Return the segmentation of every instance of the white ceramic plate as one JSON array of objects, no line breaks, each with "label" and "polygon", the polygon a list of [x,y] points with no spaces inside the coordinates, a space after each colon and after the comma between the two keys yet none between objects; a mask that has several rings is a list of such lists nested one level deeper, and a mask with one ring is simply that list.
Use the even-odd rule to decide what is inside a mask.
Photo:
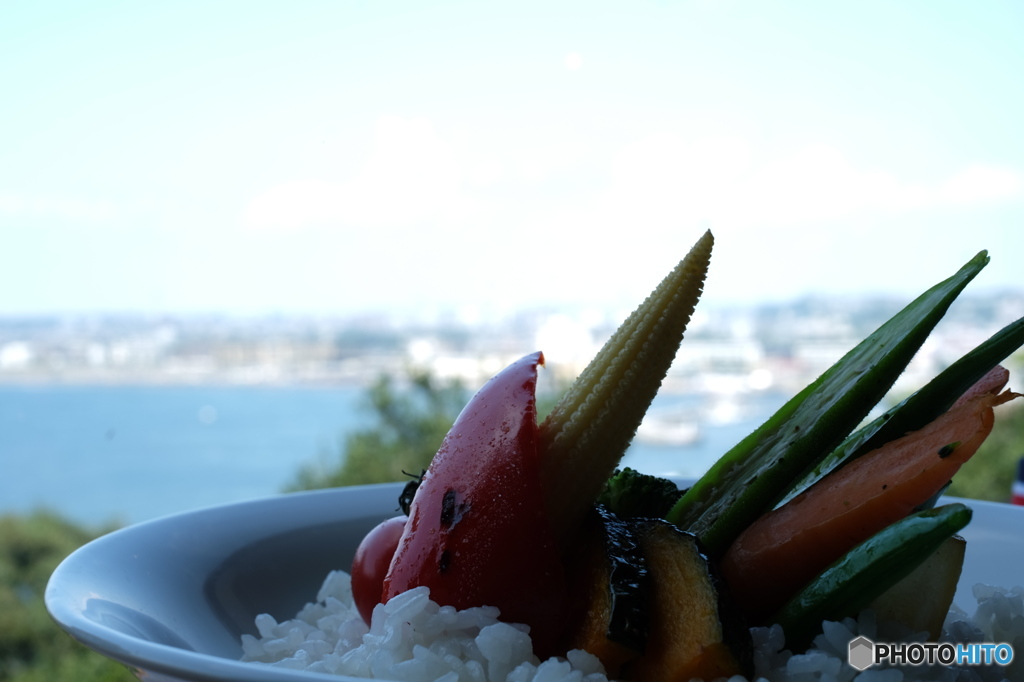
[{"label": "white ceramic plate", "polygon": [[[44,598],[51,615],[66,631],[92,649],[124,663],[151,682],[284,682],[300,680],[348,680],[352,678],[274,669],[240,662],[242,633],[256,634],[254,618],[268,612],[280,620],[290,619],[315,596],[329,570],[348,569],[354,550],[365,533],[382,519],[396,514],[400,483],[286,495],[181,514],[126,528],[91,542],[68,557],[52,575]],[[971,585],[980,582],[1005,586],[1024,585],[1024,507],[969,501],[975,516],[963,534],[968,540],[967,558],[955,601],[970,613],[974,612]]]}]

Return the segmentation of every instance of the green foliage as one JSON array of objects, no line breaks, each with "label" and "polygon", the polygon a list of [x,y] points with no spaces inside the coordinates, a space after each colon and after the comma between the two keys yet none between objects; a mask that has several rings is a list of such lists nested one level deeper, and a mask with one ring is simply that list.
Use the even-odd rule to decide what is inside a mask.
[{"label": "green foliage", "polygon": [[135,679],[126,668],[85,648],[59,629],[46,612],[43,600],[44,589],[51,573],[62,560],[75,549],[91,539],[93,534],[52,514],[38,513],[29,516],[0,516],[0,682],[49,682],[55,680],[74,680],[82,682],[125,682]]},{"label": "green foliage", "polygon": [[1024,397],[997,408],[994,429],[978,451],[957,473],[947,494],[966,498],[1004,502],[1009,500],[1013,481],[1016,475],[1018,461],[1024,454]]},{"label": "green foliage", "polygon": [[[408,386],[403,390],[394,377],[383,375],[367,391],[364,401],[369,427],[347,434],[337,452],[322,452],[316,461],[302,467],[287,489],[292,491],[408,480],[409,475],[417,475],[426,469],[447,433],[470,397],[470,392],[459,382],[443,383],[427,371],[411,371],[407,379]],[[538,422],[551,410],[566,387],[561,385],[556,392],[539,393],[537,397]]]},{"label": "green foliage", "polygon": [[456,382],[443,385],[427,372],[413,372],[409,378],[409,388],[404,391],[398,390],[392,377],[382,376],[366,393],[366,407],[373,417],[371,425],[348,435],[342,445],[341,452],[330,456],[321,455],[320,460],[301,469],[289,489],[298,490],[405,480],[408,474],[418,474],[426,468],[468,398],[465,388]]}]

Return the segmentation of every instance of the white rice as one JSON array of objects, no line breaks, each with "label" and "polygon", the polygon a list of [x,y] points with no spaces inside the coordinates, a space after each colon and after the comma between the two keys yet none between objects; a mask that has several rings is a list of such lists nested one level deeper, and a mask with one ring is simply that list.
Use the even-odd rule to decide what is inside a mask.
[{"label": "white rice", "polygon": [[[279,623],[267,613],[255,618],[259,636],[242,635],[243,661],[281,667],[350,676],[411,682],[608,682],[599,659],[581,650],[570,651],[565,658],[536,659],[526,627],[499,622],[497,608],[481,607],[460,611],[431,602],[427,588],[413,589],[375,608],[368,628],[353,605],[348,574],[337,570],[328,575],[314,602],[306,605],[294,619]],[[876,623],[871,611],[864,611],[858,618],[826,623],[809,651],[795,655],[785,649],[781,627],[753,628],[755,680],[769,682],[908,682],[915,679],[933,682],[1024,682],[1024,588],[1009,590],[979,584],[973,589],[979,605],[972,617],[954,606],[947,619],[942,641],[1010,643],[1022,659],[1008,666],[954,668],[912,666],[901,668],[875,666],[859,673],[846,662],[848,643],[859,634],[877,642],[924,641],[925,633],[913,633],[898,624]],[[727,682],[745,682],[745,678],[736,675]]]}]

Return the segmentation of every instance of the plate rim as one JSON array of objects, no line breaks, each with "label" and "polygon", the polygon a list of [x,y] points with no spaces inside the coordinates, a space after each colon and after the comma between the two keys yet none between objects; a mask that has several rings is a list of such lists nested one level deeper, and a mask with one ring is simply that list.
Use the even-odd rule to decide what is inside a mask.
[{"label": "plate rim", "polygon": [[[339,496],[367,495],[382,498],[387,490],[397,495],[405,483],[395,482],[285,493],[243,501],[209,506],[168,515],[118,529],[82,545],[64,559],[51,574],[44,593],[44,603],[52,619],[72,637],[88,647],[133,669],[176,676],[190,682],[282,682],[329,679],[341,682],[356,682],[359,678],[333,674],[266,666],[143,639],[103,625],[85,616],[83,608],[75,603],[71,583],[81,561],[91,561],[98,551],[137,535],[161,530],[161,526],[195,523],[224,514],[232,515],[258,509],[267,514],[280,505],[308,505],[329,507],[332,500]],[[1010,509],[1018,510],[1024,521],[1024,508],[1004,503],[942,496],[940,503],[961,502],[976,510],[983,509],[986,515],[1004,513]],[[327,523],[344,517],[310,519],[310,525]],[[277,530],[268,530],[254,541],[273,535]],[[958,596],[963,587],[958,580]],[[300,528],[292,524],[283,524],[290,528]],[[315,600],[315,593],[310,595],[309,601]]]}]

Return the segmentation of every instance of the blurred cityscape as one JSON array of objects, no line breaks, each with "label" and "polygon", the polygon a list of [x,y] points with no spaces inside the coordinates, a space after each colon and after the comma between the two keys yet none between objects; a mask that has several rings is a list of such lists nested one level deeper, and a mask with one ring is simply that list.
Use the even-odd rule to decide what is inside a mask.
[{"label": "blurred cityscape", "polygon": [[[402,375],[411,367],[432,371],[440,379],[458,379],[473,389],[511,361],[533,350],[545,351],[548,371],[542,373],[549,386],[566,385],[585,365],[623,317],[617,314],[562,310],[522,312],[505,319],[482,322],[454,317],[426,322],[399,321],[385,316],[350,318],[275,316],[268,317],[105,315],[88,316],[0,318],[0,383],[191,383],[359,385],[369,383],[383,373]],[[784,303],[746,307],[699,307],[662,391],[670,393],[733,394],[769,390],[791,393],[805,385],[905,304],[906,300],[810,298]],[[977,297],[966,295],[956,302],[900,381],[909,391],[1005,325],[1024,315],[1024,291]]]}]

